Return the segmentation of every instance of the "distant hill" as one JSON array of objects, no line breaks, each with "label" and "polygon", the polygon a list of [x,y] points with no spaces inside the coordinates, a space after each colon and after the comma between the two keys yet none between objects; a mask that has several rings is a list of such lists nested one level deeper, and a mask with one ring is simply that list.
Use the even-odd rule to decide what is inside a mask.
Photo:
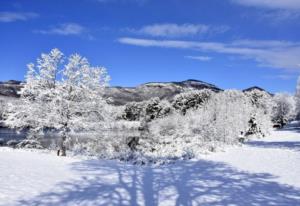
[{"label": "distant hill", "polygon": [[247,92],[255,90],[257,90],[261,91],[266,92],[272,96],[275,95],[271,93],[262,88],[257,86],[252,86],[254,87],[250,87],[248,88],[243,90],[243,92]]},{"label": "distant hill", "polygon": [[259,87],[255,86],[252,87],[250,87],[248,88],[243,90],[243,92],[251,91],[256,90],[263,91],[267,91]]},{"label": "distant hill", "polygon": [[[178,82],[151,82],[140,85],[136,87],[109,87],[105,88],[104,92],[104,96],[111,99],[114,105],[123,105],[129,102],[138,102],[148,100],[154,97],[158,97],[161,99],[171,100],[175,95],[183,92],[193,90],[210,89],[214,91],[218,92],[223,90],[215,85],[201,81],[192,79],[189,79],[184,81]],[[22,87],[21,81],[10,80],[5,82],[0,82],[0,96],[2,99],[6,97],[10,97],[15,98],[19,97],[18,92]],[[258,89],[262,91],[266,91],[259,87],[251,87],[242,91],[250,91],[254,89]]]},{"label": "distant hill", "polygon": [[153,82],[142,84],[136,87],[109,87],[105,89],[105,97],[110,97],[115,105],[123,105],[129,102],[138,102],[150,99],[154,97],[159,97],[160,99],[164,99],[171,100],[175,95],[185,91],[195,89],[199,90],[204,89],[210,89],[214,91],[221,91],[223,90],[214,85],[201,81],[189,79],[185,81],[179,82]]},{"label": "distant hill", "polygon": [[11,97],[19,97],[18,92],[19,90],[20,92],[21,86],[22,88],[21,81],[10,80],[5,82],[0,82],[0,96]]}]

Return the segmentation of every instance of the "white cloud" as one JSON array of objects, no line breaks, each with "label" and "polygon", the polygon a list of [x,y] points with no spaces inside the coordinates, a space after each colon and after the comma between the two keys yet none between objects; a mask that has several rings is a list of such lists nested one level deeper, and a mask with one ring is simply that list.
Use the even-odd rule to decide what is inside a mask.
[{"label": "white cloud", "polygon": [[138,46],[149,47],[178,48],[176,49],[189,49],[198,50],[202,52],[210,52],[226,54],[232,55],[236,55],[240,57],[253,60],[257,62],[261,66],[265,66],[269,67],[285,69],[290,70],[300,70],[300,42],[274,41],[241,40],[229,43],[209,42],[182,41],[168,40],[158,40],[148,39],[128,38],[126,37],[118,39],[120,43]]},{"label": "white cloud", "polygon": [[185,56],[185,58],[197,60],[202,61],[208,61],[212,60],[212,57],[206,56]]},{"label": "white cloud", "polygon": [[207,33],[209,29],[209,26],[201,24],[184,24],[178,25],[180,24],[173,24],[168,23],[164,24],[158,24],[148,25],[136,30],[137,29],[127,29],[130,31],[139,34],[143,34],[152,36],[157,37],[174,37],[191,36],[199,34]]},{"label": "white cloud", "polygon": [[273,9],[280,9],[291,10],[295,10],[300,9],[300,1],[298,0],[232,0],[232,2],[247,6],[259,7]]},{"label": "white cloud", "polygon": [[269,79],[274,79],[287,80],[296,79],[298,77],[298,73],[293,73],[295,74],[284,74],[274,75],[270,75],[264,76],[264,78]]},{"label": "white cloud", "polygon": [[232,43],[233,46],[244,46],[252,48],[264,48],[262,47],[269,48],[288,47],[295,46],[300,46],[300,42],[281,41],[275,40],[252,40],[244,39],[242,40],[237,40],[233,42]]},{"label": "white cloud", "polygon": [[83,26],[82,26],[78,24],[74,23],[64,23],[66,24],[61,24],[57,26],[49,28],[50,29],[44,30],[39,30],[35,31],[35,32],[43,34],[49,34],[66,35],[80,35],[87,31],[86,30]]},{"label": "white cloud", "polygon": [[263,21],[266,20],[270,21],[271,19],[272,24],[276,25],[285,21],[295,20],[299,18],[300,16],[300,12],[297,10],[269,10],[267,11],[261,12],[259,15]]},{"label": "white cloud", "polygon": [[29,12],[0,12],[0,22],[6,22],[6,23],[10,22],[21,21],[26,21],[30,19],[35,18],[39,16],[37,13]]}]

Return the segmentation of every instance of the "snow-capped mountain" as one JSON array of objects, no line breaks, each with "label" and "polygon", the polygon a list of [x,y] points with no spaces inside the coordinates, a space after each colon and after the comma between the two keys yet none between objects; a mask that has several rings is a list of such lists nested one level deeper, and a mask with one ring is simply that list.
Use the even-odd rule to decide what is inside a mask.
[{"label": "snow-capped mountain", "polygon": [[[136,102],[147,100],[156,97],[169,100],[173,98],[176,94],[193,89],[210,89],[214,91],[220,91],[223,90],[214,85],[202,81],[189,79],[185,81],[179,82],[153,82],[142,84],[136,87],[118,87],[120,86],[110,87],[106,88],[104,92],[104,96],[110,98],[113,104],[119,105],[123,105],[129,102],[138,101]],[[20,81],[11,80],[6,82],[0,82],[0,96],[9,97],[18,97],[18,92],[22,86]]]},{"label": "snow-capped mountain", "polygon": [[199,90],[204,89],[210,89],[214,91],[223,91],[216,86],[202,81],[194,80],[187,80],[180,82],[153,82],[142,84],[136,87],[112,87],[106,88],[105,93],[105,97],[110,97],[115,105],[122,105],[128,103],[126,102],[141,101],[148,100],[154,97],[159,97],[160,99],[164,99],[171,100],[175,95],[188,90],[197,89]]},{"label": "snow-capped mountain", "polygon": [[22,87],[21,82],[21,81],[10,80],[5,82],[0,82],[0,96],[9,97],[19,97],[18,92],[21,88]]},{"label": "snow-capped mountain", "polygon": [[[147,83],[134,87],[123,87],[115,86],[106,88],[104,92],[104,96],[110,98],[113,104],[118,105],[123,105],[129,102],[137,102],[141,101],[148,100],[154,97],[159,97],[160,99],[164,99],[171,100],[175,95],[186,91],[195,89],[197,90],[206,89],[210,89],[217,92],[222,90],[222,89],[212,84],[197,80],[189,79],[184,81],[178,82],[151,82]],[[5,82],[0,82],[0,97],[18,97],[18,91],[22,88],[21,81],[10,80]],[[248,91],[257,88],[255,89],[263,90],[263,89],[256,87],[252,87],[244,90],[244,91]]]}]

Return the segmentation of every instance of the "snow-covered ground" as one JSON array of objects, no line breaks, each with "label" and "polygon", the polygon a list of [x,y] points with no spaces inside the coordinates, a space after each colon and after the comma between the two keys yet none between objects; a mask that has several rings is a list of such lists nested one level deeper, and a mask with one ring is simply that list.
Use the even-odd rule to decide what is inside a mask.
[{"label": "snow-covered ground", "polygon": [[293,128],[282,131],[274,131],[269,137],[252,141],[241,147],[228,148],[225,152],[220,152],[205,156],[200,160],[183,161],[168,165],[160,166],[137,166],[115,161],[110,161],[73,157],[57,157],[54,153],[20,150],[15,150],[8,148],[0,148],[0,205],[6,206],[13,205],[98,205],[144,205],[148,206],[157,205],[245,205],[286,205],[293,206],[300,205],[300,132]]}]

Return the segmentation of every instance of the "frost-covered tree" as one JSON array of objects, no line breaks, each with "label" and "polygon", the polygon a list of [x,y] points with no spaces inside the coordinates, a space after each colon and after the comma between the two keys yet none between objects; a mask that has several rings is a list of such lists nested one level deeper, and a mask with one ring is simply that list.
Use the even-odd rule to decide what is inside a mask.
[{"label": "frost-covered tree", "polygon": [[126,104],[122,116],[123,119],[131,121],[139,121],[143,120],[146,121],[150,121],[157,118],[161,118],[171,113],[172,109],[172,108],[169,102],[165,100],[161,100],[157,97],[146,101],[138,102],[133,102]]},{"label": "frost-covered tree", "polygon": [[[199,130],[203,137],[207,139],[211,138],[215,141],[222,142],[226,144],[231,144],[236,143],[241,132],[245,133],[249,129],[248,123],[251,113],[252,109],[251,104],[248,98],[241,91],[235,90],[227,90],[213,96],[205,106],[194,116],[198,116],[198,123],[200,126]],[[205,131],[202,134],[201,130]]]},{"label": "frost-covered tree", "polygon": [[288,121],[294,118],[295,118],[296,114],[295,113],[295,109],[296,105],[294,96],[291,95],[286,93],[278,93],[274,95],[273,100],[274,104],[272,114],[272,119],[273,123],[277,124],[281,127],[282,127],[289,122]]},{"label": "frost-covered tree", "polygon": [[229,90],[219,93],[213,93],[207,102],[201,107],[195,110],[189,110],[185,115],[178,113],[174,113],[164,118],[158,119],[150,123],[150,134],[148,139],[141,139],[141,144],[140,149],[148,156],[170,157],[173,158],[194,156],[200,153],[208,151],[214,151],[217,147],[221,147],[227,144],[235,144],[238,142],[241,132],[246,132],[249,126],[248,123],[252,110],[252,105],[248,97],[243,92],[235,90]]},{"label": "frost-covered tree", "polygon": [[5,111],[6,109],[6,105],[4,101],[5,100],[0,99],[0,122],[3,120]]},{"label": "frost-covered tree", "polygon": [[145,119],[150,121],[157,118],[161,118],[166,116],[167,115],[171,112],[171,107],[168,101],[164,100],[161,101],[159,98],[152,98],[145,103],[144,113],[145,117]]},{"label": "frost-covered tree", "polygon": [[27,65],[28,69],[25,79],[26,83],[23,84],[23,87],[20,92],[21,100],[18,104],[9,104],[7,118],[5,122],[8,126],[21,129],[24,128],[28,128],[32,130],[31,132],[38,132],[42,131],[45,127],[53,127],[50,122],[48,118],[52,113],[51,102],[57,93],[56,89],[57,83],[57,76],[59,72],[59,66],[62,62],[63,58],[63,54],[57,49],[53,49],[49,54],[41,54],[41,57],[37,59],[37,66],[32,63]]},{"label": "frost-covered tree", "polygon": [[77,54],[72,55],[68,58],[68,62],[62,66],[63,59],[63,55],[58,49],[54,49],[48,54],[43,54],[37,61],[37,65],[29,64],[24,87],[20,92],[21,98],[21,104],[17,105],[10,105],[6,124],[15,128],[29,128],[35,132],[42,132],[46,129],[54,129],[60,132],[61,138],[60,150],[62,155],[66,155],[66,142],[72,132],[88,130],[95,130],[102,126],[101,124],[108,116],[105,111],[106,101],[102,97],[103,88],[108,84],[109,78],[104,67],[91,67],[87,59]]},{"label": "frost-covered tree", "polygon": [[296,114],[296,119],[299,120],[300,120],[300,77],[299,75],[297,82],[296,88],[295,99],[295,105],[296,103],[295,107],[297,108],[295,108],[296,112],[295,110]]},{"label": "frost-covered tree", "polygon": [[122,113],[122,118],[129,121],[138,121],[142,117],[144,108],[144,103],[142,102],[130,102],[125,105],[123,115]]},{"label": "frost-covered tree", "polygon": [[271,95],[267,92],[256,89],[253,90],[245,92],[246,96],[250,99],[252,106],[251,119],[250,117],[249,124],[249,131],[247,132],[249,135],[254,134],[260,134],[264,136],[268,133],[269,129],[271,126],[271,119],[273,104]]},{"label": "frost-covered tree", "polygon": [[172,105],[175,109],[183,114],[186,114],[187,110],[192,109],[196,109],[204,105],[208,100],[214,92],[208,89],[205,89],[201,90],[195,90],[182,93],[179,94],[175,96],[173,101],[172,104]]}]

